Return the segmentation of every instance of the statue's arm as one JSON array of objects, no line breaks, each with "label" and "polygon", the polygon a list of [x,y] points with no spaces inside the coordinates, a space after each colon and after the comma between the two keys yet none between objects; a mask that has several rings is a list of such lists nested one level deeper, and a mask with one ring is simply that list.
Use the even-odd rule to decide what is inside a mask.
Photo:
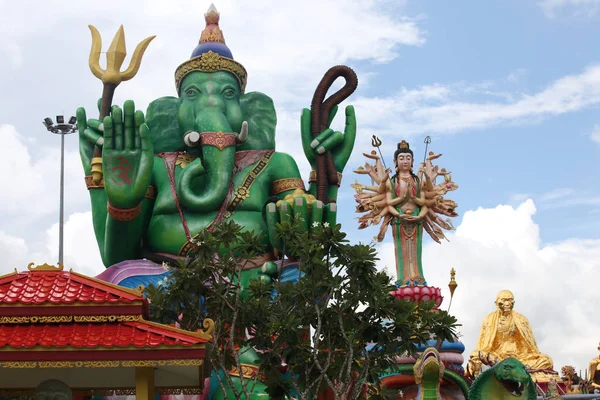
[{"label": "statue's arm", "polygon": [[[139,254],[143,234],[150,218],[152,207],[145,198],[153,176],[153,146],[148,127],[144,122],[144,114],[140,111],[135,111],[134,101],[126,101],[123,108],[113,106],[109,115],[102,120],[87,120],[84,108],[77,109],[77,118],[80,137],[80,153],[85,174],[96,174],[90,182],[96,186],[91,194],[94,228],[104,264],[108,266],[127,259],[136,258]],[[94,151],[94,146],[102,146],[101,171],[92,172],[91,157]]]},{"label": "statue's arm", "polygon": [[588,373],[588,379],[594,383],[595,379],[596,373],[598,369],[598,365],[600,364],[600,356],[596,358],[592,359],[589,364]]},{"label": "statue's arm", "polygon": [[103,246],[102,250],[104,263],[107,267],[122,261],[140,258],[144,238],[148,228],[154,209],[155,200],[157,192],[157,186],[154,171],[158,168],[164,168],[163,163],[161,158],[154,156],[153,161],[152,177],[144,198],[140,201],[141,208],[138,212],[132,210],[136,207],[131,208],[129,214],[126,210],[110,208],[108,200],[104,202],[102,207],[98,207],[100,211],[104,216],[103,223],[104,228]]},{"label": "statue's arm", "polygon": [[141,256],[142,240],[150,220],[154,204],[153,200],[146,198],[141,202],[141,209],[138,215],[134,216],[136,212],[124,212],[120,211],[111,213],[105,204],[105,232],[103,254],[103,261],[107,267],[122,261],[140,258]]},{"label": "statue's arm", "polygon": [[[116,221],[108,215],[107,198],[106,193],[103,187],[89,188],[91,202],[93,225],[95,234],[103,264],[107,267],[124,260],[138,258],[141,248],[141,240],[149,222],[154,204],[154,191],[152,185],[148,191],[147,195],[142,202],[142,209],[138,218],[131,221],[131,223],[126,222]],[[139,224],[138,219],[142,222],[142,234],[137,242],[131,237],[127,237],[133,227]],[[120,249],[121,244],[130,248],[128,249]],[[123,256],[117,256],[120,252]],[[124,255],[129,253],[129,257]]]},{"label": "statue's arm", "polygon": [[148,224],[153,209],[145,199],[149,188],[153,183],[155,158],[148,125],[144,123],[144,114],[135,110],[133,101],[126,101],[122,110],[117,106],[112,107],[111,116],[103,119],[104,141],[102,159],[105,189],[107,198],[105,206],[107,210],[104,246],[104,262],[109,265],[125,260],[139,258],[143,234]]},{"label": "statue's arm", "polygon": [[[316,168],[316,156],[325,152],[330,152],[335,167],[338,174],[338,185],[329,185],[326,198],[336,200],[343,171],[351,155],[356,136],[356,120],[353,106],[349,105],[345,110],[346,121],[344,132],[334,131],[329,127],[337,112],[337,106],[333,107],[329,117],[328,128],[315,138],[312,137],[311,128],[311,114],[309,109],[304,109],[301,118],[301,133],[303,149],[306,156],[314,171]],[[316,180],[311,178],[310,183],[309,192],[316,197]]]},{"label": "statue's arm", "polygon": [[423,183],[421,180],[419,183],[420,187],[419,194],[414,200],[416,204],[420,207],[420,211],[417,217],[419,219],[420,219],[424,218],[427,214],[429,210],[429,209],[425,203],[425,197]]},{"label": "statue's arm", "polygon": [[[289,155],[284,153],[275,153],[270,163],[271,197],[276,196],[282,201],[277,203],[271,202],[267,204],[266,213],[266,219],[270,244],[281,251],[283,247],[281,240],[278,236],[277,223],[293,220],[298,223],[302,230],[310,230],[319,228],[326,223],[330,226],[335,225],[337,209],[335,204],[324,204],[316,201],[313,195],[306,191],[295,160]],[[281,186],[277,185],[289,185],[289,187]]]},{"label": "statue's arm", "polygon": [[293,194],[296,190],[300,189],[305,193],[305,186],[300,174],[298,167],[295,160],[289,154],[276,152],[271,159],[269,164],[271,180],[271,184],[270,195],[279,197],[279,199],[283,199],[288,195]]}]

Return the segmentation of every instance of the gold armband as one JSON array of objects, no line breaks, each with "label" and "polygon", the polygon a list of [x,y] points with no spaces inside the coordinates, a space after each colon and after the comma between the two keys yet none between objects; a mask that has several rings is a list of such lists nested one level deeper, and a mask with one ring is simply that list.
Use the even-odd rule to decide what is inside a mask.
[{"label": "gold armband", "polygon": [[255,377],[262,382],[266,381],[266,378],[262,372],[260,372],[259,367],[253,365],[241,363],[241,372],[235,365],[231,370],[227,371],[230,376],[242,377],[248,379],[254,379]]},{"label": "gold armband", "polygon": [[275,195],[286,191],[296,189],[300,189],[304,190],[305,189],[303,180],[299,178],[288,178],[276,180],[272,183],[271,188],[271,194]]},{"label": "gold armband", "polygon": [[[317,180],[317,174],[315,170],[312,170],[309,175],[309,183],[318,181]],[[337,171],[338,183],[337,182],[336,186],[340,187],[342,178],[342,173],[338,172]]]},{"label": "gold armband", "polygon": [[92,175],[87,175],[86,177],[85,175],[85,180],[86,186],[88,190],[93,189],[104,188],[104,181],[103,177],[99,183],[95,183]]},{"label": "gold armband", "polygon": [[145,198],[152,200],[156,199],[157,195],[157,190],[151,185],[150,185],[147,190],[145,194]]},{"label": "gold armband", "polygon": [[133,208],[127,209],[123,209],[117,208],[113,206],[109,203],[107,203],[108,214],[114,219],[118,221],[129,221],[134,219],[140,214],[142,207],[141,203],[137,206]]},{"label": "gold armband", "polygon": [[[89,176],[85,176],[85,180],[86,186],[88,190],[93,189],[99,189],[104,188],[104,179],[103,179],[98,183],[94,183],[92,175],[87,175]],[[150,185],[147,190],[145,194],[145,198],[152,200],[156,199],[157,194],[157,190],[154,186]]]}]

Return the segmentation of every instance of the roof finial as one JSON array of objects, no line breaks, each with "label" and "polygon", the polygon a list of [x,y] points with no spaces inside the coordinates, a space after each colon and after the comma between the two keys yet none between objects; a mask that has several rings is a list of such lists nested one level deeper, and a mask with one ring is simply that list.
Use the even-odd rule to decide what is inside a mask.
[{"label": "roof finial", "polygon": [[62,263],[60,262],[59,261],[58,266],[48,265],[50,264],[45,263],[41,265],[38,265],[34,267],[35,263],[31,262],[28,266],[28,270],[31,271],[63,271],[64,267]]},{"label": "roof finial", "polygon": [[206,13],[204,14],[205,18],[206,26],[201,35],[199,42],[200,44],[208,42],[214,42],[221,43],[225,44],[225,40],[223,34],[218,25],[219,24],[220,14],[212,2]]}]

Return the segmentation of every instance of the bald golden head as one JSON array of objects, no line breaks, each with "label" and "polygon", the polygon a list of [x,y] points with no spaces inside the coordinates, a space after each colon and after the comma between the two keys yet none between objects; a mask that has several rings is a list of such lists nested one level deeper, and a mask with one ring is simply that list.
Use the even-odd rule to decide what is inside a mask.
[{"label": "bald golden head", "polygon": [[514,296],[512,292],[508,290],[503,290],[498,293],[496,299],[495,304],[500,310],[504,312],[508,312],[512,311],[515,302],[514,300]]},{"label": "bald golden head", "polygon": [[497,301],[502,298],[510,298],[514,300],[514,296],[512,292],[508,290],[502,290],[497,294],[496,301]]}]

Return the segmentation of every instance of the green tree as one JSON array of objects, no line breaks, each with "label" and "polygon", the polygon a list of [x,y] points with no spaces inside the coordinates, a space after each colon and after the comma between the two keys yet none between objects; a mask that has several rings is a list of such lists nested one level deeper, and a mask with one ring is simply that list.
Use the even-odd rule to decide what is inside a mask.
[{"label": "green tree", "polygon": [[[452,340],[457,326],[456,319],[443,311],[434,309],[433,303],[415,303],[395,300],[390,294],[395,287],[390,276],[376,268],[376,250],[369,244],[349,244],[339,226],[312,229],[310,235],[291,222],[283,222],[278,227],[278,233],[285,246],[283,256],[299,264],[297,282],[282,283],[277,265],[271,261],[261,265],[251,265],[263,252],[258,235],[244,231],[235,223],[224,223],[198,241],[194,256],[176,268],[167,284],[147,289],[153,319],[165,323],[178,322],[183,329],[194,330],[207,326],[202,323],[207,317],[215,321],[214,343],[210,351],[210,362],[215,369],[229,370],[249,361],[258,367],[269,395],[273,398],[313,399],[325,390],[330,389],[337,399],[357,399],[369,390],[369,398],[378,398],[380,391],[379,375],[394,369],[396,356],[416,353],[416,346],[432,338]],[[218,375],[222,390],[230,390],[238,398],[249,399],[254,387],[261,384],[257,379],[234,383],[231,376]],[[254,266],[255,279],[240,282],[242,269]]]}]

